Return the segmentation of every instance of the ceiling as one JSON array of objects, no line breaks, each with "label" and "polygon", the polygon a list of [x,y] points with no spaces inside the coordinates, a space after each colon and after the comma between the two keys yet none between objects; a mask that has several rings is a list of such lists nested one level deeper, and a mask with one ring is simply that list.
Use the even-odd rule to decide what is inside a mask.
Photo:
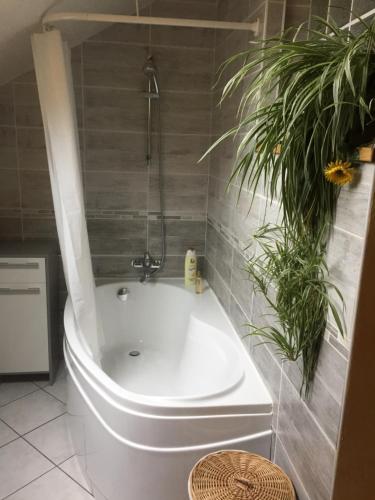
[{"label": "ceiling", "polygon": [[[20,75],[32,69],[33,64],[30,40],[30,35],[36,31],[40,31],[41,27],[40,20],[48,10],[56,12],[62,11],[95,12],[118,14],[134,14],[136,9],[136,0],[0,0],[0,18],[1,22],[0,37],[0,85],[5,83]],[[78,45],[84,40],[103,29],[106,25],[99,23],[65,22],[59,24],[67,41],[72,46]],[[152,2],[150,0],[139,0],[140,8]]]}]

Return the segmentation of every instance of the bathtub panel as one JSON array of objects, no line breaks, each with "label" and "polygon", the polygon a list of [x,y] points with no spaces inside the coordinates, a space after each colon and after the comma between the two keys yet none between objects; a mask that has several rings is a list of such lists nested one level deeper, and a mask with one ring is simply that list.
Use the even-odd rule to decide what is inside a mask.
[{"label": "bathtub panel", "polygon": [[87,455],[88,474],[94,484],[105,496],[109,500],[145,500],[151,498],[155,500],[189,500],[187,488],[189,473],[196,462],[206,454],[223,449],[230,449],[237,448],[259,454],[269,459],[271,435],[258,438],[244,440],[241,444],[209,447],[204,450],[193,450],[181,453],[174,452],[138,450],[126,446],[118,441],[103,428],[94,415],[91,415],[87,427],[87,438],[91,445]]}]

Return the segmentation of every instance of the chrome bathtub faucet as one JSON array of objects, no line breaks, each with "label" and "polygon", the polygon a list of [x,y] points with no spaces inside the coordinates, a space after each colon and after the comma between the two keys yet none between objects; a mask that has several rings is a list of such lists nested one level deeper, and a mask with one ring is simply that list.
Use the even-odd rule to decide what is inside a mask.
[{"label": "chrome bathtub faucet", "polygon": [[161,265],[161,260],[153,258],[147,250],[143,257],[136,258],[132,260],[131,264],[134,269],[141,269],[144,275],[140,278],[140,282],[146,282],[156,270],[160,269]]}]

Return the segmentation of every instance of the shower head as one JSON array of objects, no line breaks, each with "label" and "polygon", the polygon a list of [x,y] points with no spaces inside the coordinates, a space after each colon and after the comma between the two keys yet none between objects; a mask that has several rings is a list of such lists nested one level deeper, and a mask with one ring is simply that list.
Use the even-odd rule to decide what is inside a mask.
[{"label": "shower head", "polygon": [[147,98],[157,99],[159,96],[159,88],[157,76],[157,70],[154,64],[152,56],[149,56],[147,59],[145,64],[143,68],[144,75],[149,79],[149,90],[146,94]]},{"label": "shower head", "polygon": [[157,71],[156,72],[156,68],[153,62],[152,56],[148,57],[146,62],[143,68],[144,74],[149,78],[153,78]]}]

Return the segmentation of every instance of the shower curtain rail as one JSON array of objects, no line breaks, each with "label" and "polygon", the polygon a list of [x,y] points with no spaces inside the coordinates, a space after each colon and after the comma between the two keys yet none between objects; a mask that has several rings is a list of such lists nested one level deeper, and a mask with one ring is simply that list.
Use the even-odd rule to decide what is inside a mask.
[{"label": "shower curtain rail", "polygon": [[111,23],[138,24],[146,25],[167,26],[181,27],[202,28],[212,29],[235,30],[252,31],[256,37],[260,31],[260,22],[258,18],[254,23],[236,22],[230,22],[206,20],[186,19],[140,16],[112,14],[90,13],[78,12],[60,12],[56,13],[48,13],[43,17],[42,22],[43,26],[53,25],[55,22],[66,21],[96,22]]},{"label": "shower curtain rail", "polygon": [[[375,8],[372,9],[363,14],[359,16],[355,16],[355,10],[352,14],[351,19],[348,23],[341,27],[341,29],[345,29],[350,28],[355,25],[363,21],[372,16],[375,16]],[[354,18],[353,16],[354,13]]]}]

